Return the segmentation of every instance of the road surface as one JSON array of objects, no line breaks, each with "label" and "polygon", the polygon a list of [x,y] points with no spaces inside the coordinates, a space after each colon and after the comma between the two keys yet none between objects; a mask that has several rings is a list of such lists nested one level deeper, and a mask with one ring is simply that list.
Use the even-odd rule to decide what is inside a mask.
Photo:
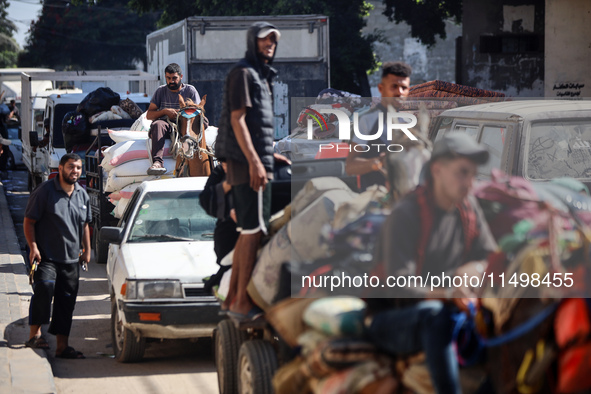
[{"label": "road surface", "polygon": [[[107,392],[132,394],[161,393],[218,393],[217,378],[213,357],[212,344],[210,340],[191,341],[187,340],[170,340],[149,342],[144,361],[134,364],[121,364],[113,359],[110,323],[110,303],[105,266],[91,263],[88,272],[82,272],[79,292],[69,344],[86,355],[85,360],[70,360],[56,359],[52,350],[48,351],[48,358],[51,364],[58,393],[63,394],[69,393],[102,394]],[[22,234],[22,221],[28,197],[26,171],[9,171],[7,179],[3,179],[11,212],[21,247],[24,251],[24,238]],[[23,343],[27,338],[29,326],[21,325],[14,330],[12,335],[20,337]],[[55,336],[45,335],[52,349],[55,349]]]}]

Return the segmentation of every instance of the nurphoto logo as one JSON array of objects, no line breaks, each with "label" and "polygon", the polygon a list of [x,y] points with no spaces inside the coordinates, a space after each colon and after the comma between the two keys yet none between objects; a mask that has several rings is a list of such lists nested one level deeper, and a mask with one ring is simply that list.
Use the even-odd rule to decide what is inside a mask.
[{"label": "nurphoto logo", "polygon": [[[366,152],[372,149],[373,146],[378,151],[399,152],[403,150],[403,146],[399,144],[388,144],[382,142],[393,141],[393,131],[398,130],[402,132],[411,140],[418,140],[409,129],[417,125],[417,119],[413,114],[397,112],[392,106],[388,106],[385,116],[386,120],[384,123],[384,112],[378,110],[377,130],[360,130],[359,125],[359,113],[353,112],[353,121],[352,128],[349,115],[345,111],[335,108],[322,108],[317,111],[310,108],[309,117],[307,120],[307,138],[310,140],[314,139],[314,123],[315,121],[321,130],[327,130],[328,126],[323,114],[331,114],[336,116],[338,125],[338,139],[342,141],[350,141],[352,138],[352,133],[360,140],[368,142],[357,144],[352,148],[350,145],[346,148],[332,144],[319,144],[319,151],[333,149],[352,149],[358,152]],[[382,137],[385,130],[386,134],[386,141]],[[369,142],[374,140],[374,144]]]}]

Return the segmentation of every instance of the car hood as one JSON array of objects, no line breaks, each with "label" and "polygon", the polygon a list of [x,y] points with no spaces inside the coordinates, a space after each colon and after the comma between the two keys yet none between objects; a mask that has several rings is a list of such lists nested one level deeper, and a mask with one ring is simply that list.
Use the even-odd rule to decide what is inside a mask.
[{"label": "car hood", "polygon": [[129,279],[177,279],[184,283],[202,282],[202,278],[215,274],[219,267],[216,263],[216,258],[212,241],[204,242],[170,242],[148,243],[127,243],[121,246],[120,255],[127,271]]}]

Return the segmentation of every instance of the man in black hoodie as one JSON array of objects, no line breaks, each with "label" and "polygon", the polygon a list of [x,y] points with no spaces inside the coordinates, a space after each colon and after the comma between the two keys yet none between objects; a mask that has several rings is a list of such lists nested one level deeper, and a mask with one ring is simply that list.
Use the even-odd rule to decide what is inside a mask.
[{"label": "man in black hoodie", "polygon": [[277,71],[271,67],[281,33],[272,25],[265,22],[256,22],[247,31],[247,50],[245,56],[232,69],[225,80],[223,104],[218,135],[216,142],[216,157],[227,161],[227,181],[232,187],[233,198],[237,220],[237,228],[240,234],[235,248],[229,292],[221,309],[229,309],[229,316],[238,321],[243,321],[255,318],[257,313],[248,297],[246,289],[256,260],[256,255],[263,233],[267,233],[271,201],[271,188],[268,182],[273,176],[274,159],[288,160],[273,153],[274,122],[272,81]]}]

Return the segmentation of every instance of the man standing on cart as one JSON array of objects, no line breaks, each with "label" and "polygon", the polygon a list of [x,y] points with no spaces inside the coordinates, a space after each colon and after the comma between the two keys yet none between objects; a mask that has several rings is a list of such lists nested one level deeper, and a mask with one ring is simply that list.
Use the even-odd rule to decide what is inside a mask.
[{"label": "man standing on cart", "polygon": [[260,245],[262,235],[267,233],[271,204],[271,188],[269,182],[273,177],[274,159],[289,161],[284,157],[273,153],[274,123],[272,81],[277,71],[271,67],[281,33],[272,25],[265,22],[256,22],[247,31],[247,50],[244,58],[235,65],[226,78],[224,89],[224,96],[219,131],[216,143],[216,157],[227,161],[227,180],[231,186],[237,219],[237,228],[240,234],[235,247],[229,293],[221,309],[229,310],[228,314],[234,320],[239,322],[251,320],[257,317],[259,310],[253,307],[246,290],[255,264],[257,251]]}]

